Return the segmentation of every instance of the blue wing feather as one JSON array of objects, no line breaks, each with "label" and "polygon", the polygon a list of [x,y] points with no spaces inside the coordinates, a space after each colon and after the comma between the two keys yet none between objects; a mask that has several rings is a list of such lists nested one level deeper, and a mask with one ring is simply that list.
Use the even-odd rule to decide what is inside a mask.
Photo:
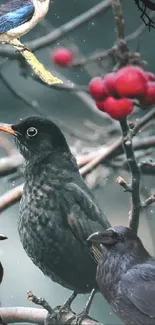
[{"label": "blue wing feather", "polygon": [[25,23],[31,19],[34,13],[34,8],[33,3],[29,0],[24,1],[24,2],[20,0],[13,1],[14,0],[10,1],[7,4],[3,5],[0,6],[0,33],[3,33],[9,31],[9,30],[17,27]]}]

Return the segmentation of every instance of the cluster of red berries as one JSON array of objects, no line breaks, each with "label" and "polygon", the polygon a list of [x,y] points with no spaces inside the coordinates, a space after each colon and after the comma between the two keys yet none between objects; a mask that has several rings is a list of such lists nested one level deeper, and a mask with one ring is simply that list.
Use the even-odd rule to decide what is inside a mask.
[{"label": "cluster of red berries", "polygon": [[[116,72],[107,73],[104,78],[96,77],[91,80],[89,84],[89,91],[96,103],[96,105],[100,110],[105,112],[115,119],[120,120],[124,118],[130,114],[133,110],[133,99],[137,99],[141,107],[147,107],[155,104],[155,76],[153,73],[144,71],[143,69],[137,66],[129,65],[120,69]],[[73,62],[74,55],[71,50],[63,47],[59,47],[52,52],[52,58],[55,63],[60,65],[64,67],[67,66]]]},{"label": "cluster of red berries", "polygon": [[89,90],[92,96],[96,100],[96,105],[100,110],[105,112],[115,119],[120,120],[124,118],[130,114],[133,110],[133,103],[132,99],[136,99],[139,100],[140,106],[145,107],[155,104],[155,75],[150,72],[146,72],[142,69],[136,66],[129,65],[120,69],[116,72],[106,74],[104,78],[96,77],[91,80],[89,84]]}]

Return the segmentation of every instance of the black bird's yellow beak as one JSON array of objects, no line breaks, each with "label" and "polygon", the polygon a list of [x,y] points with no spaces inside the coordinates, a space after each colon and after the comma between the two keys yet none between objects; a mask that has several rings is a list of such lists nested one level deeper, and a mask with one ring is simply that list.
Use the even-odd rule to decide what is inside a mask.
[{"label": "black bird's yellow beak", "polygon": [[115,237],[114,239],[114,232],[110,229],[108,230],[107,230],[103,232],[96,232],[89,236],[87,240],[89,242],[95,243],[98,244],[104,244],[102,245],[107,244],[113,244],[117,242],[116,239]]},{"label": "black bird's yellow beak", "polygon": [[0,240],[4,240],[9,238],[1,234],[0,235]]},{"label": "black bird's yellow beak", "polygon": [[16,135],[16,133],[13,129],[11,124],[1,123],[0,124],[0,131],[5,132],[12,135]]}]

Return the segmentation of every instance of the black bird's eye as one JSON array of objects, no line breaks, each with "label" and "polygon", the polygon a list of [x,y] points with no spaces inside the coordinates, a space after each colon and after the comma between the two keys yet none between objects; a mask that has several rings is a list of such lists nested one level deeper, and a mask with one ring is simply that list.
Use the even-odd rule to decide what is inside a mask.
[{"label": "black bird's eye", "polygon": [[124,237],[122,233],[118,233],[115,231],[113,231],[113,238],[121,241],[122,239],[123,241]]},{"label": "black bird's eye", "polygon": [[38,131],[36,128],[32,127],[31,127],[27,129],[26,133],[28,137],[33,137],[37,135]]}]

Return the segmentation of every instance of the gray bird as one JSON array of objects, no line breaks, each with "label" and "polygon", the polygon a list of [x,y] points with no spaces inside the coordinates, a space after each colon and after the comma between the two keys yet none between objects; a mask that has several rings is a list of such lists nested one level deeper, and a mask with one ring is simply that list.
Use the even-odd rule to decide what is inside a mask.
[{"label": "gray bird", "polygon": [[[14,125],[0,124],[0,130],[12,134],[16,141],[18,147],[25,160],[25,182],[23,195],[20,206],[20,214],[18,224],[18,228],[21,241],[25,250],[34,263],[41,269],[43,273],[54,281],[69,289],[75,291],[68,303],[68,307],[78,293],[88,293],[97,288],[95,276],[96,274],[96,263],[90,255],[87,249],[83,247],[82,242],[87,243],[87,237],[95,231],[103,231],[110,226],[103,212],[100,210],[92,193],[87,186],[79,172],[76,161],[71,152],[64,136],[56,124],[50,120],[45,118],[33,116],[25,119]],[[81,224],[80,232],[81,244],[73,231],[77,221]]]},{"label": "gray bird", "polygon": [[88,242],[95,244],[100,245],[101,259],[100,257],[100,262],[97,255],[96,259],[99,263],[97,269],[96,279],[100,290],[104,297],[109,303],[114,311],[123,322],[128,325],[155,325],[155,258],[151,257],[144,247],[139,237],[128,228],[121,226],[110,228],[103,232],[97,232],[88,237]]}]

